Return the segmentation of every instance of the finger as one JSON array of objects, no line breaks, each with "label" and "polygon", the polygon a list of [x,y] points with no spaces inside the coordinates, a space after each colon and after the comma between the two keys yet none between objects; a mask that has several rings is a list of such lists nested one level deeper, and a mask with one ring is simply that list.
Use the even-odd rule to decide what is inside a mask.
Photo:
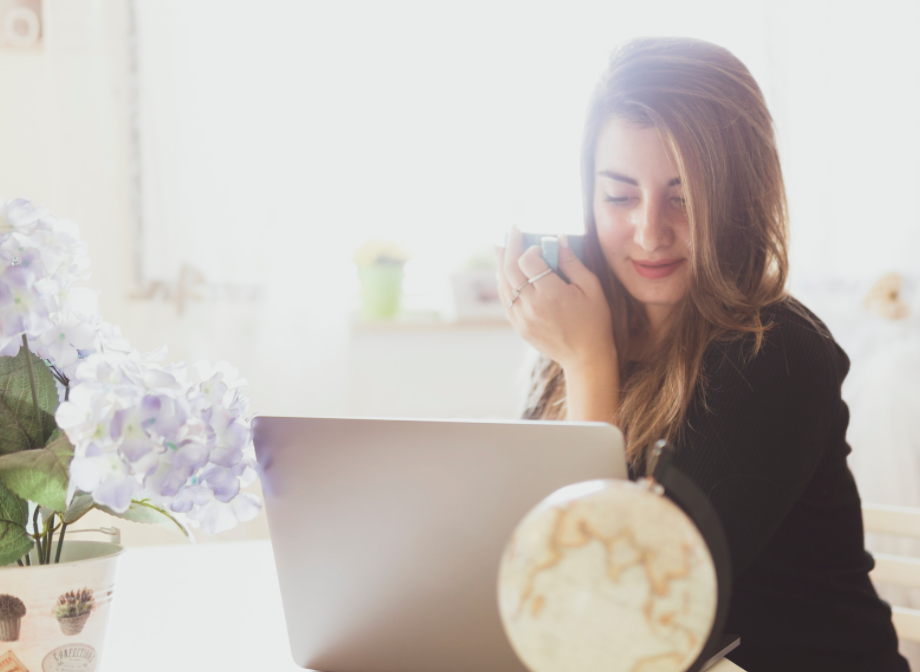
[{"label": "finger", "polygon": [[571,249],[566,235],[559,236],[559,268],[570,280],[575,285],[584,290],[591,288],[597,281],[597,277],[582,263]]},{"label": "finger", "polygon": [[549,268],[542,257],[541,250],[538,246],[532,246],[521,255],[518,259],[518,267],[527,279],[535,276]]},{"label": "finger", "polygon": [[510,288],[510,284],[506,279],[503,268],[504,262],[505,248],[495,245],[493,249],[496,261],[496,278],[498,285],[498,293],[504,305],[508,301],[513,290]]},{"label": "finger", "polygon": [[503,268],[506,279],[515,289],[519,287],[529,279],[523,273],[517,263],[518,258],[522,255],[522,235],[520,231],[517,227],[512,227],[505,250]]},{"label": "finger", "polygon": [[[525,252],[520,258],[518,264],[524,274],[530,279],[538,277],[550,268],[543,258],[539,247],[535,246]],[[560,288],[565,286],[564,282],[559,276],[554,273],[550,273],[537,280],[536,283],[531,283],[532,286],[540,285],[540,291],[552,290],[555,287]]]},{"label": "finger", "polygon": [[502,308],[508,320],[513,322],[513,306],[508,304],[509,296],[509,292],[506,282],[500,280],[498,284],[498,291],[499,301],[501,302]]},{"label": "finger", "polygon": [[503,265],[505,250],[497,245],[493,247],[496,255],[497,268],[496,277],[498,285],[498,294],[507,318],[514,326],[516,317],[514,309],[518,304],[519,298],[509,305],[509,301],[514,293],[514,289],[510,284],[506,278],[503,271]]},{"label": "finger", "polygon": [[504,260],[505,248],[498,245],[493,245],[493,250],[495,258],[497,274],[500,282],[505,280],[503,268]]}]

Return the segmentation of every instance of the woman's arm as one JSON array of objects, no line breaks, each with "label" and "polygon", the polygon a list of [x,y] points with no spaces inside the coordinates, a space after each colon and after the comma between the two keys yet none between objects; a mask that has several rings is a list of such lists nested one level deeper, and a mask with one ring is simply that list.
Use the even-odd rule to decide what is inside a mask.
[{"label": "woman's arm", "polygon": [[592,363],[579,366],[571,365],[564,369],[567,397],[566,401],[567,411],[567,419],[571,421],[595,421],[612,423],[620,400],[618,363],[617,363],[615,352],[605,357],[599,354]]}]

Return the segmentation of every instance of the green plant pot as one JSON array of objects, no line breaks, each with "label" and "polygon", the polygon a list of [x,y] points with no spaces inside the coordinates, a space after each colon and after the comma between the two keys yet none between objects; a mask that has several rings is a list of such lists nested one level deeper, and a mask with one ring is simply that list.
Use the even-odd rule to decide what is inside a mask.
[{"label": "green plant pot", "polygon": [[362,316],[368,320],[380,320],[391,319],[399,311],[404,273],[403,265],[395,264],[376,264],[358,267],[358,276],[361,288]]}]

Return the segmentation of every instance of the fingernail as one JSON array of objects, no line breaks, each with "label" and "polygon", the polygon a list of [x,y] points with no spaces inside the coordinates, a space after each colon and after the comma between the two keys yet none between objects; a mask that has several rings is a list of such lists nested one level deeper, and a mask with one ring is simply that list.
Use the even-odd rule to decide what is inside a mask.
[{"label": "fingernail", "polygon": [[558,236],[558,238],[559,244],[563,247],[567,249],[569,249],[569,245],[568,241],[567,236],[566,234],[562,234]]}]

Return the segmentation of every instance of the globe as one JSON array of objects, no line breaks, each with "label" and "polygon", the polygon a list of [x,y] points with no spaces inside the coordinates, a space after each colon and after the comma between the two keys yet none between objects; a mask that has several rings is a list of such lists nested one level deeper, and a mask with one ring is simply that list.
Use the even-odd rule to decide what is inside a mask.
[{"label": "globe", "polygon": [[519,524],[504,551],[500,567],[498,593],[501,618],[514,651],[532,672],[683,672],[698,658],[714,625],[717,608],[717,575],[709,548],[692,520],[651,481],[598,480],[569,486],[554,493],[531,510]]}]

